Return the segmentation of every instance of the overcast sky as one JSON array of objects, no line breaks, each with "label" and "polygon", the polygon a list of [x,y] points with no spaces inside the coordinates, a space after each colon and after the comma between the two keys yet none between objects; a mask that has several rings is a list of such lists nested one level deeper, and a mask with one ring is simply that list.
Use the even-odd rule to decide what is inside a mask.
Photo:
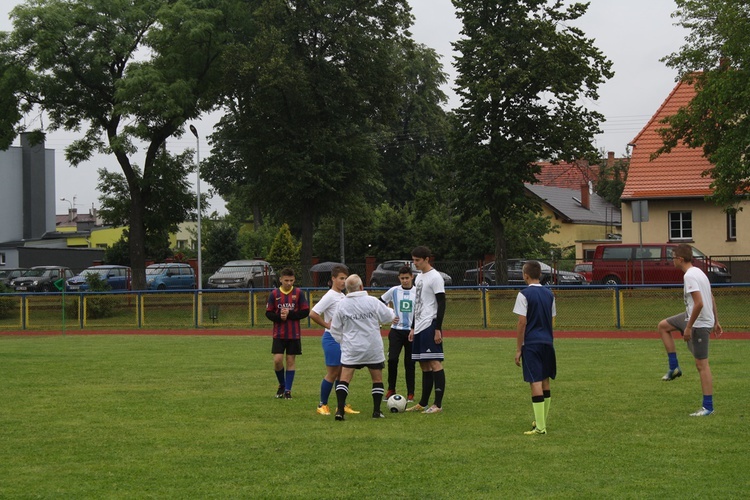
[{"label": "overcast sky", "polygon": [[[599,101],[585,103],[592,109],[596,109],[606,117],[602,134],[596,138],[596,148],[614,152],[619,156],[625,153],[627,145],[636,135],[666,98],[675,84],[676,73],[658,60],[677,50],[684,41],[685,31],[673,25],[674,21],[670,16],[675,9],[673,0],[592,0],[588,12],[576,23],[596,44],[613,63],[615,76],[601,87]],[[78,211],[88,211],[92,206],[99,207],[96,169],[103,166],[110,170],[119,171],[119,167],[113,158],[100,158],[76,168],[70,167],[65,161],[62,151],[75,136],[64,132],[49,134],[46,146],[56,150],[56,181],[57,213],[66,213],[74,197]],[[435,49],[441,55],[445,71],[453,78],[453,56],[451,42],[458,39],[461,27],[450,0],[409,0],[416,21],[411,31],[415,40]],[[13,6],[22,3],[14,0],[4,0],[0,5],[0,30],[8,31],[12,28],[8,15]],[[213,120],[208,119],[196,123],[201,139],[201,156],[205,157],[209,148],[204,138],[211,132]],[[182,139],[170,141],[170,149],[174,151],[195,146],[194,137],[188,133]],[[453,108],[459,104],[450,82],[444,90],[449,97],[448,107]],[[223,211],[223,202],[219,199],[210,200],[212,209]],[[200,188],[205,195],[208,186],[203,182]],[[135,162],[143,164],[139,157]]]}]

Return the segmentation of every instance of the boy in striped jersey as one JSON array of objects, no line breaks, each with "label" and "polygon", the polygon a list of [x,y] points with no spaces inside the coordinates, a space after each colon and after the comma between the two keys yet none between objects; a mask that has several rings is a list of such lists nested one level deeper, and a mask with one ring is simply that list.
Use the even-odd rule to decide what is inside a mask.
[{"label": "boy in striped jersey", "polygon": [[[300,320],[309,315],[309,306],[304,293],[300,288],[294,286],[295,278],[294,271],[290,268],[285,268],[280,271],[280,287],[272,291],[267,301],[266,317],[273,322],[273,337],[272,352],[274,356],[274,369],[279,383],[276,398],[292,399],[291,392],[296,369],[296,355],[302,355],[301,342],[301,331]],[[284,370],[284,356],[286,352],[286,374]]]}]

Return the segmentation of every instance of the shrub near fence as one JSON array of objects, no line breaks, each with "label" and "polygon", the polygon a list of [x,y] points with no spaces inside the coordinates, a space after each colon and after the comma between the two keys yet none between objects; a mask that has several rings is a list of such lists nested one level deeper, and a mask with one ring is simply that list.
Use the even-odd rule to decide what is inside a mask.
[{"label": "shrub near fence", "polygon": [[[273,324],[264,316],[269,289],[244,290],[107,292],[84,292],[64,295],[67,306],[63,317],[63,295],[58,293],[22,294],[0,294],[0,330],[57,330],[63,327],[71,329],[185,329],[206,328],[269,329]],[[684,310],[681,285],[658,287],[553,286],[557,305],[556,330],[654,330],[660,320]],[[445,330],[489,330],[514,331],[518,318],[512,312],[519,287],[454,287],[446,290],[446,313],[444,324]],[[750,285],[728,285],[713,286],[722,325],[727,331],[745,331],[749,330],[746,310]],[[305,289],[311,307],[321,299],[328,289]],[[320,330],[310,319],[303,321],[303,328]],[[102,308],[89,306],[100,303],[105,298],[107,315],[101,316]],[[369,289],[371,295],[379,298],[386,289]]]}]

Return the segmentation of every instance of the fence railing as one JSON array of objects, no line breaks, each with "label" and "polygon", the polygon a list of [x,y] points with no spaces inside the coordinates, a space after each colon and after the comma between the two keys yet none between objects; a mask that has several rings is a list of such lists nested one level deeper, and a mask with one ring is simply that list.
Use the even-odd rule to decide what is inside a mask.
[{"label": "fence railing", "polygon": [[[271,322],[264,316],[269,289],[104,292],[0,294],[0,331],[30,330],[35,331],[67,329],[90,330],[123,329],[128,330],[151,329],[180,330],[221,328],[226,329],[258,329],[271,328]],[[660,320],[684,310],[681,285],[649,286],[551,286],[556,296],[557,311],[556,330],[654,330]],[[507,286],[451,287],[446,290],[445,330],[515,330],[518,317],[512,312],[519,288]],[[746,312],[750,291],[750,284],[726,284],[713,287],[722,326],[728,331],[749,331],[750,325]],[[326,288],[304,288],[311,307],[327,292]],[[309,320],[303,320],[303,328],[315,330],[320,328]],[[368,289],[371,295],[380,297],[386,289]]]}]

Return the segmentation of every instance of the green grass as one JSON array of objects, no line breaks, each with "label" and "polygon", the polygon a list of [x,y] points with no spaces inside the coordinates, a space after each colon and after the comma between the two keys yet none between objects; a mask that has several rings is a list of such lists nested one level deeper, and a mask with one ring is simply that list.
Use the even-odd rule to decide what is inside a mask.
[{"label": "green grass", "polygon": [[557,342],[559,377],[553,384],[548,436],[523,436],[533,418],[529,390],[513,362],[514,340],[456,338],[447,340],[445,413],[438,415],[400,414],[372,421],[369,376],[359,371],[352,382],[350,402],[363,413],[341,423],[314,413],[323,366],[319,338],[305,338],[291,402],[273,399],[276,384],[272,369],[269,337],[156,336],[112,336],[0,337],[0,498],[371,498],[391,496],[439,498],[618,498],[745,497],[750,482],[746,467],[748,438],[746,384],[750,342],[722,340],[711,343],[717,414],[701,420],[687,416],[701,405],[699,382],[688,353],[679,346],[683,377],[669,384],[659,381],[667,362],[659,340],[561,340]]}]

